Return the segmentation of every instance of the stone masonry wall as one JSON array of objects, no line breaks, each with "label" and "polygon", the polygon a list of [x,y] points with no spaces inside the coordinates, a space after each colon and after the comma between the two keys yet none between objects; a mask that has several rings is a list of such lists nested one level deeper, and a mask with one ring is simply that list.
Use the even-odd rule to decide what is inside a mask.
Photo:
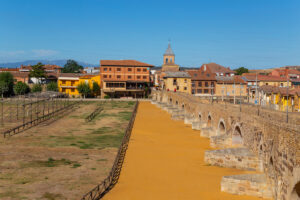
[{"label": "stone masonry wall", "polygon": [[[300,115],[297,113],[290,114],[289,123],[286,122],[286,116],[284,112],[263,109],[256,106],[246,105],[235,105],[226,103],[212,103],[206,100],[201,100],[201,98],[186,94],[177,92],[153,91],[153,99],[159,101],[163,101],[177,107],[183,108],[186,114],[192,115],[198,118],[199,113],[201,113],[201,118],[200,122],[205,123],[207,128],[209,125],[220,135],[219,125],[222,120],[226,129],[226,134],[233,139],[238,136],[242,138],[243,145],[262,160],[263,164],[263,169],[272,188],[273,199],[280,199],[284,200],[293,199],[293,194],[295,194],[295,186],[300,180]],[[209,115],[212,120],[209,121]],[[240,132],[240,136],[236,133]]]}]

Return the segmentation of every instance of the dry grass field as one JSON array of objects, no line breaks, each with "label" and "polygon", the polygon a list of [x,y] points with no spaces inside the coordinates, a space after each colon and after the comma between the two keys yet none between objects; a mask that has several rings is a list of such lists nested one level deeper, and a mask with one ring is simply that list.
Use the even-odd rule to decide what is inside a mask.
[{"label": "dry grass field", "polygon": [[[39,125],[12,137],[4,139],[0,138],[0,199],[5,200],[29,199],[48,200],[79,199],[87,192],[93,188],[105,178],[109,172],[128,123],[135,103],[133,102],[84,102],[81,106],[66,116],[52,123],[47,123]],[[104,110],[90,122],[85,122],[85,118],[99,106],[103,106]]]}]

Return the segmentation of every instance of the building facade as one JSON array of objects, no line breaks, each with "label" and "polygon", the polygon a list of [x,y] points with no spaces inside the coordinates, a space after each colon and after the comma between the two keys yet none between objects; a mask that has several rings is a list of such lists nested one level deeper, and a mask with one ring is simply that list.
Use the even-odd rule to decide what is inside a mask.
[{"label": "building facade", "polygon": [[105,97],[105,96],[113,98],[129,97],[136,98],[140,98],[145,96],[149,92],[150,86],[150,69],[154,66],[149,64],[141,62],[134,60],[100,60],[100,74],[102,82],[102,88],[101,97]]},{"label": "building facade", "polygon": [[163,78],[163,88],[168,91],[181,92],[191,94],[191,76],[186,72],[165,72],[165,74]]},{"label": "building facade", "polygon": [[207,96],[214,95],[215,93],[216,79],[214,74],[208,73],[203,71],[195,70],[186,70],[186,72],[188,72],[191,77],[191,94],[192,94],[196,96]]}]

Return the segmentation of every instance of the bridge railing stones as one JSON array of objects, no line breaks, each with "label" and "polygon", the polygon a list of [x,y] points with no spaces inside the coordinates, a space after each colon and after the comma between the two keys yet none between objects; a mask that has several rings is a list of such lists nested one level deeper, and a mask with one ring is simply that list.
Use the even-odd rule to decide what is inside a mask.
[{"label": "bridge railing stones", "polygon": [[263,174],[242,174],[240,175],[224,176],[221,181],[221,191],[226,192],[233,194],[240,195],[247,195],[256,196],[262,198],[271,198],[272,196],[272,192],[269,187],[267,183],[266,176]]},{"label": "bridge railing stones", "polygon": [[[286,120],[286,113],[267,109],[252,105],[236,105],[225,103],[210,103],[209,101],[190,95],[178,92],[155,91],[153,94],[158,101],[161,101],[163,96],[165,100],[172,99],[171,104],[180,108],[184,104],[184,114],[188,114],[196,116],[201,112],[201,117],[202,127],[208,127],[208,116],[211,116],[210,125],[211,128],[201,129],[201,133],[207,132],[207,136],[211,137],[213,141],[217,144],[217,139],[221,139],[218,135],[212,136],[218,134],[219,120],[224,119],[226,130],[232,130],[225,133],[232,139],[237,127],[240,131],[240,136],[244,146],[250,150],[255,155],[262,159],[263,169],[269,182],[272,187],[273,195],[274,199],[288,199],[295,188],[295,184],[300,183],[300,172],[296,171],[300,166],[300,158],[299,154],[300,146],[300,117],[299,113],[289,113],[288,123]],[[297,180],[291,181],[292,177],[298,177]],[[180,119],[184,118],[181,113]]]},{"label": "bridge railing stones", "polygon": [[257,157],[257,156],[252,153],[246,148],[229,148],[225,149],[215,150],[205,152],[205,161],[207,164],[224,167],[241,169],[243,170],[258,171],[262,171],[262,167],[261,162]]}]

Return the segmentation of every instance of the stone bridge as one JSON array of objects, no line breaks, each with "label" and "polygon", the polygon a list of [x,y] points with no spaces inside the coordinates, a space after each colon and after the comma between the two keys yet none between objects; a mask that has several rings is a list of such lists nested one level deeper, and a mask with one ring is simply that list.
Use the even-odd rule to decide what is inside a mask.
[{"label": "stone bridge", "polygon": [[286,117],[286,113],[265,109],[252,105],[237,105],[220,102],[211,102],[207,100],[201,100],[201,98],[178,92],[152,91],[152,97],[153,103],[168,111],[174,120],[183,120],[187,124],[191,124],[193,129],[200,130],[201,136],[210,138],[211,146],[218,148],[220,150],[206,151],[205,156],[205,160],[208,164],[226,167],[233,167],[241,169],[258,171],[258,174],[248,175],[239,175],[223,177],[221,184],[221,190],[227,192],[238,194],[248,194],[263,197],[271,197],[275,199],[290,200],[300,199],[300,117],[298,113],[289,113],[288,123]]}]

